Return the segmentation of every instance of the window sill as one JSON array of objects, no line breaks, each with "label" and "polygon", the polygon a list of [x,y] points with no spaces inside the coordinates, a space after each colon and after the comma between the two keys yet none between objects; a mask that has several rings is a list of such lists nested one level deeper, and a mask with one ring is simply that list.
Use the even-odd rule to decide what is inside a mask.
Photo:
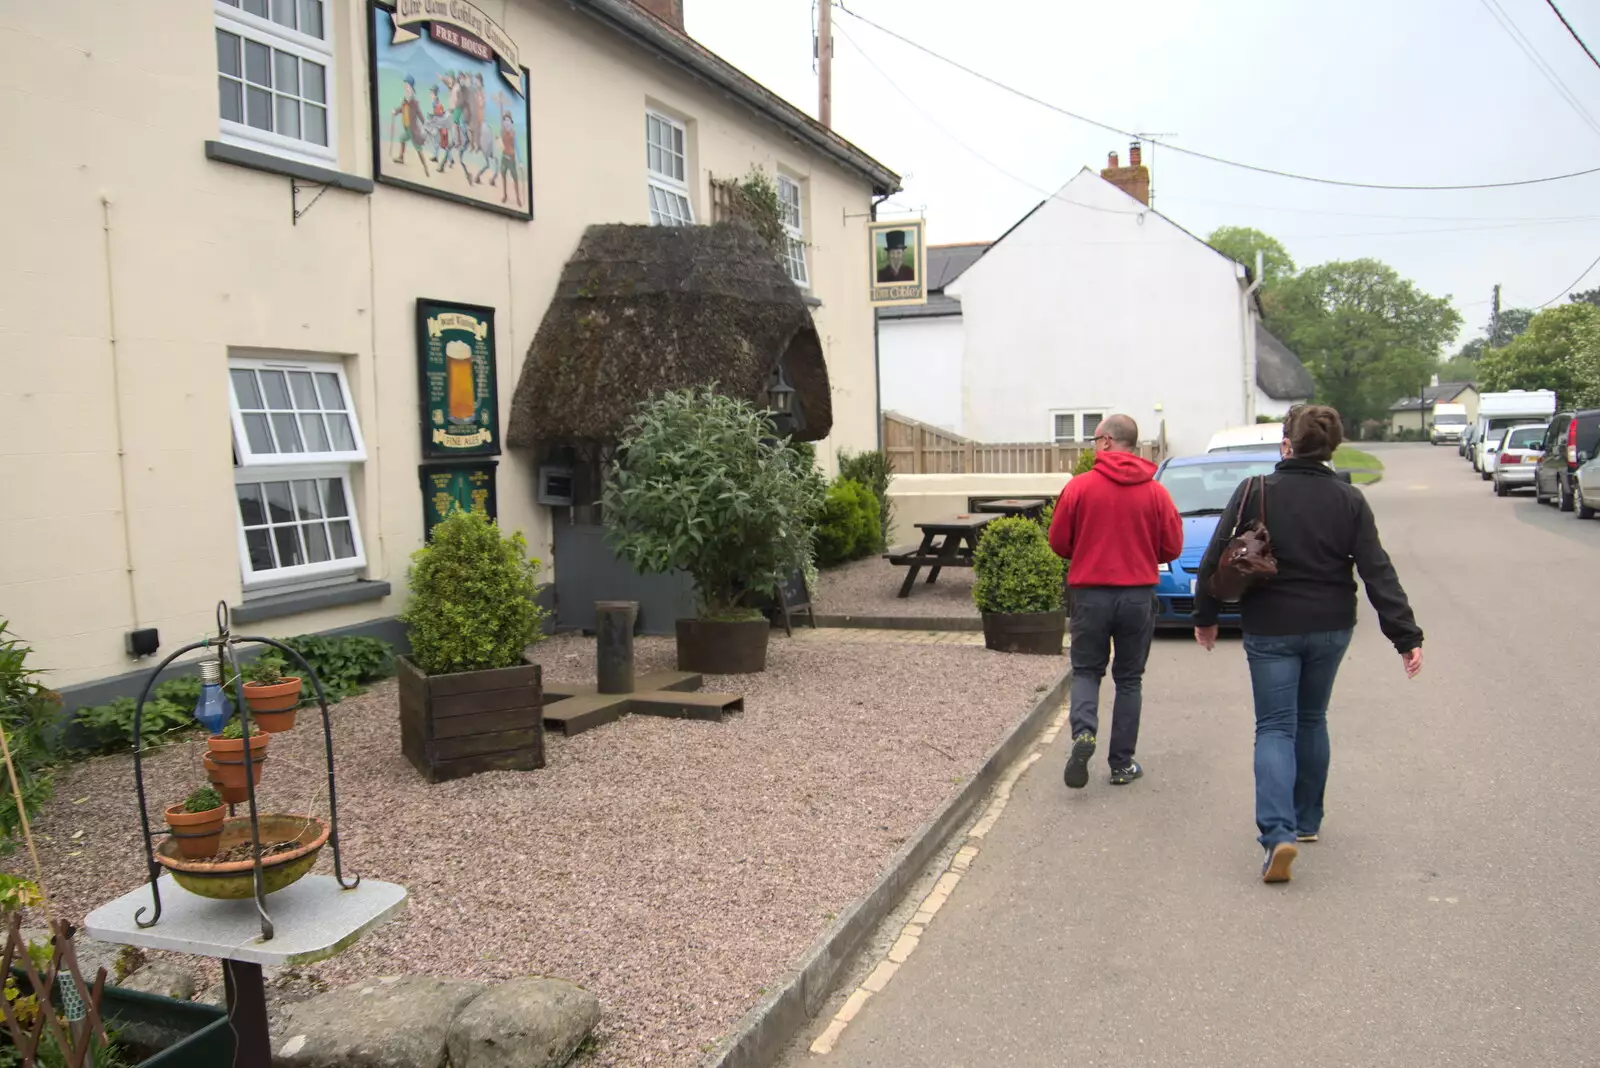
[{"label": "window sill", "polygon": [[283,158],[266,152],[249,149],[219,141],[209,140],[205,142],[205,156],[211,160],[335,187],[358,193],[370,194],[374,188],[374,181],[360,176]]},{"label": "window sill", "polygon": [[359,580],[329,587],[285,594],[279,594],[248,598],[231,609],[231,619],[237,623],[257,622],[352,604],[380,600],[391,594],[390,582]]}]

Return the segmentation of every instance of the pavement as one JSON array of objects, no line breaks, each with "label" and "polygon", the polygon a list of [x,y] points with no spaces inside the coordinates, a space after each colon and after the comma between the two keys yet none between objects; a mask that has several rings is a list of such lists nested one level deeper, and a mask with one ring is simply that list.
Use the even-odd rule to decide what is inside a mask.
[{"label": "pavement", "polygon": [[1426,637],[1424,674],[1410,683],[1366,604],[1329,711],[1334,750],[1323,841],[1303,847],[1292,884],[1263,886],[1252,811],[1252,716],[1243,653],[1235,636],[1208,655],[1185,636],[1158,639],[1150,660],[1139,756],[1147,777],[1129,787],[1110,787],[1102,747],[1088,789],[1069,792],[1060,779],[1069,739],[1063,730],[1019,779],[961,879],[882,990],[856,998],[852,1018],[825,1055],[808,1051],[844,993],[782,1062],[790,1068],[948,1068],[1005,1065],[1362,1068],[1600,1065],[1600,722],[1591,681],[1600,676],[1600,520],[1583,522],[1522,497],[1499,501],[1450,448],[1380,446],[1386,478],[1366,491]]}]

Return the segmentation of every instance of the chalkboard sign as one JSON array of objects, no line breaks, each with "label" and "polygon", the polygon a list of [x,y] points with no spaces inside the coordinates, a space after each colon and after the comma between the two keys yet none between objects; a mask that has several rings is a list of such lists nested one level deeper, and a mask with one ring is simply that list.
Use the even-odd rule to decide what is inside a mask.
[{"label": "chalkboard sign", "polygon": [[495,489],[495,461],[482,463],[450,465],[426,464],[419,466],[423,504],[425,540],[431,539],[433,528],[457,509],[477,513],[491,520],[497,519],[497,501]]},{"label": "chalkboard sign", "polygon": [[781,615],[786,633],[792,637],[792,618],[804,611],[812,628],[816,627],[814,610],[811,601],[811,594],[802,569],[796,568],[790,574],[775,590],[777,604],[769,610],[769,614]]}]

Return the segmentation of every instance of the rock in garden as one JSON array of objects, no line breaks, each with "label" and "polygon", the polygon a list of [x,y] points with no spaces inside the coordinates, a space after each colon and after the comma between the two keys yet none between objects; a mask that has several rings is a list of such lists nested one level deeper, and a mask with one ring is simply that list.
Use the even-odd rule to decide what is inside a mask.
[{"label": "rock in garden", "polygon": [[461,1010],[486,990],[483,983],[415,977],[401,977],[372,980],[339,989],[284,1007],[272,1025],[273,1063],[280,1068],[441,1068],[445,1065],[451,1024]]},{"label": "rock in garden", "polygon": [[194,997],[197,987],[196,977],[191,970],[171,962],[158,960],[145,965],[129,975],[118,985],[124,989],[139,991],[182,1001],[189,1001]]},{"label": "rock in garden", "polygon": [[600,1020],[602,1006],[594,995],[570,983],[556,979],[530,978],[509,981],[494,987],[465,1007],[456,1019],[448,1037],[451,1068],[561,1068]]}]

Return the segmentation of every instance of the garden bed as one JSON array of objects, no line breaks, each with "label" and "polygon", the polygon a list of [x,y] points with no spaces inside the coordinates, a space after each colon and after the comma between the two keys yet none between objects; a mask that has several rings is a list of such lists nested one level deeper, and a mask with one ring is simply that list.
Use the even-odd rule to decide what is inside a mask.
[{"label": "garden bed", "polygon": [[943,570],[933,585],[927,585],[927,567],[919,573],[915,587],[908,598],[897,597],[908,568],[894,566],[879,556],[875,556],[822,571],[819,583],[820,589],[813,592],[817,615],[832,616],[980,619],[980,615],[973,601],[972,592],[974,574],[972,568],[951,568]]},{"label": "garden bed", "polygon": [[[902,844],[971,773],[1063,668],[1059,658],[1003,656],[972,648],[787,641],[775,635],[765,675],[707,679],[707,687],[745,694],[747,711],[720,724],[635,717],[568,739],[551,734],[543,771],[490,773],[429,787],[401,754],[394,681],[333,707],[345,871],[404,884],[412,900],[398,921],[366,937],[342,956],[303,970],[330,984],[401,972],[488,980],[535,974],[564,977],[596,992],[606,1013],[585,1064],[690,1066],[741,1018],[844,908],[867,889]],[[37,823],[48,890],[59,913],[76,919],[143,880],[130,758],[117,755],[68,766]],[[260,796],[269,811],[324,811],[317,717],[304,716],[296,730],[275,736]],[[200,763],[205,741],[197,737],[154,753],[145,766],[153,813],[204,779]],[[562,636],[533,650],[549,681],[592,679],[593,642]],[[673,666],[672,641],[639,639],[639,673]],[[969,573],[916,590],[910,604],[958,577],[970,612]],[[5,867],[21,873],[25,861],[13,856]],[[893,571],[879,559],[857,564]]]}]

